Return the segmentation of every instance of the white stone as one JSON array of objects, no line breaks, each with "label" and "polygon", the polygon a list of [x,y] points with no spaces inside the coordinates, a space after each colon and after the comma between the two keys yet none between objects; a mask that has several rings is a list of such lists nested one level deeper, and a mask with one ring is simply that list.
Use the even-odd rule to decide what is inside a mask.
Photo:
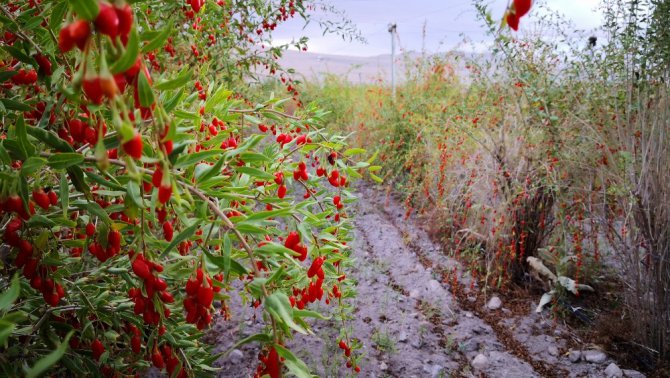
[{"label": "white stone", "polygon": [[588,351],[584,351],[582,354],[583,359],[588,362],[593,363],[600,364],[604,363],[607,359],[607,358],[606,354],[601,351],[597,350],[590,350]]},{"label": "white stone", "polygon": [[606,369],[605,374],[607,378],[622,378],[623,376],[623,371],[614,363],[610,363]]},{"label": "white stone", "polygon": [[427,286],[430,291],[436,291],[440,290],[441,286],[441,284],[436,280],[433,279],[429,281]]},{"label": "white stone", "polygon": [[498,309],[502,306],[502,302],[499,297],[495,296],[493,296],[488,302],[487,304],[487,308],[491,310],[496,310]]},{"label": "white stone", "polygon": [[580,351],[571,350],[568,355],[569,360],[573,363],[576,363],[580,361],[582,355]]},{"label": "white stone", "polygon": [[244,357],[244,353],[238,349],[234,349],[234,350],[230,352],[230,354],[228,358],[231,363],[237,365],[235,364],[239,364],[242,361]]},{"label": "white stone", "polygon": [[624,376],[628,378],[646,378],[646,376],[642,373],[638,371],[629,369],[623,369]]},{"label": "white stone", "polygon": [[488,358],[484,355],[482,354],[478,354],[473,360],[470,365],[475,369],[479,370],[483,370],[487,368],[489,363],[489,362]]}]

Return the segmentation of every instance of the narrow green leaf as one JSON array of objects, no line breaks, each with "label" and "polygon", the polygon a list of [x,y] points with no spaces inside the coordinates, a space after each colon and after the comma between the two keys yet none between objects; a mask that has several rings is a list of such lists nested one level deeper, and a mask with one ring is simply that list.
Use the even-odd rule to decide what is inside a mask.
[{"label": "narrow green leaf", "polygon": [[34,378],[39,376],[48,370],[52,366],[60,360],[67,350],[69,345],[69,341],[73,334],[74,334],[75,330],[71,330],[57,348],[53,351],[41,359],[31,368],[26,372],[26,378]]},{"label": "narrow green leaf", "polygon": [[39,157],[32,156],[27,159],[23,164],[21,168],[21,174],[28,176],[41,169],[47,163],[46,159]]},{"label": "narrow green leaf", "polygon": [[8,289],[0,295],[0,311],[4,311],[8,309],[14,302],[20,294],[20,282],[18,274],[15,274],[11,282],[9,289]]},{"label": "narrow green leaf", "polygon": [[16,135],[20,147],[24,152],[27,157],[32,157],[35,153],[35,148],[32,143],[28,140],[26,126],[22,114],[17,120],[15,127]]},{"label": "narrow green leaf", "polygon": [[4,99],[0,99],[0,101],[5,108],[6,110],[10,110],[23,111],[24,112],[32,110],[32,108],[24,103],[9,99],[3,98]]},{"label": "narrow green leaf", "polygon": [[261,170],[255,168],[243,166],[241,167],[235,167],[235,170],[249,175],[250,176],[264,180],[273,180],[274,176],[271,174]]},{"label": "narrow green leaf", "polygon": [[47,161],[48,165],[55,169],[65,169],[69,167],[74,165],[78,165],[84,162],[84,157],[82,154],[73,152],[71,153],[58,153],[50,156]]},{"label": "narrow green leaf", "polygon": [[214,94],[207,99],[205,106],[205,112],[209,113],[213,108],[226,100],[233,92],[224,88],[225,87],[220,87]]},{"label": "narrow green leaf", "polygon": [[140,188],[138,183],[134,181],[129,181],[127,184],[127,198],[139,208],[142,209],[144,208],[144,204],[141,195]]},{"label": "narrow green leaf", "polygon": [[74,152],[72,146],[62,139],[58,137],[58,135],[52,132],[41,129],[37,127],[27,127],[27,133],[33,137],[53,148],[59,151],[66,152]]},{"label": "narrow green leaf", "polygon": [[155,85],[155,89],[162,91],[170,90],[174,90],[182,87],[190,81],[192,74],[190,70],[185,68],[176,78],[169,80],[163,81]]},{"label": "narrow green leaf", "polygon": [[16,324],[3,319],[0,319],[0,345],[4,345],[5,343],[16,327]]},{"label": "narrow green leaf", "polygon": [[91,213],[91,215],[98,217],[102,221],[109,226],[111,223],[111,219],[108,214],[98,203],[94,202],[76,202],[78,203],[73,203],[73,207],[74,206],[81,209],[86,210]]},{"label": "narrow green leaf", "polygon": [[210,178],[220,174],[225,160],[226,159],[220,158],[215,165],[209,167],[201,174],[197,177],[197,181],[198,183],[202,183],[206,181]]},{"label": "narrow green leaf", "polygon": [[309,369],[305,363],[297,357],[289,350],[282,346],[278,344],[274,344],[274,347],[277,352],[279,356],[285,359],[284,364],[289,370],[292,374],[299,378],[312,378],[312,374],[310,373]]},{"label": "narrow green leaf", "polygon": [[287,296],[281,292],[276,292],[264,299],[264,308],[277,320],[285,324],[296,331],[303,334],[309,334],[310,332],[296,323],[293,318],[293,309]]},{"label": "narrow green leaf", "polygon": [[202,151],[182,156],[179,157],[174,165],[175,169],[184,168],[192,165],[203,160],[216,156],[220,156],[224,150],[218,149],[211,149],[213,150]]},{"label": "narrow green leaf", "polygon": [[69,188],[67,178],[67,176],[64,172],[61,176],[60,185],[60,190],[59,195],[63,212],[63,218],[67,218],[68,211],[69,205]]},{"label": "narrow green leaf", "polygon": [[149,80],[144,71],[141,71],[138,78],[138,87],[140,104],[142,107],[149,108],[154,104],[155,100],[153,92],[150,83],[149,85]]},{"label": "narrow green leaf", "polygon": [[111,72],[115,74],[121,73],[126,71],[135,64],[138,58],[139,52],[139,38],[136,29],[133,27],[129,35],[128,43],[127,43],[125,52],[122,55],[110,68]]},{"label": "narrow green leaf", "polygon": [[173,30],[173,25],[170,23],[158,34],[147,44],[141,49],[142,53],[147,53],[162,47],[170,35]]}]

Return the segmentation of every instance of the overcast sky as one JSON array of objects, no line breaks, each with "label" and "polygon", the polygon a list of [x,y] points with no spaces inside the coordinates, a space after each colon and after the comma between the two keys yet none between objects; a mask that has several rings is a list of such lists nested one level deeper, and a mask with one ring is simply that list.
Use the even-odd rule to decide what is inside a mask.
[{"label": "overcast sky", "polygon": [[[423,43],[422,30],[425,22],[426,28],[425,48],[429,52],[442,52],[450,50],[463,40],[462,34],[477,43],[487,40],[481,22],[477,20],[474,8],[469,0],[329,0],[329,3],[345,12],[358,28],[369,44],[345,41],[335,35],[324,35],[315,23],[302,30],[302,23],[292,22],[282,25],[274,34],[275,41],[283,43],[303,35],[310,38],[309,51],[320,53],[360,56],[370,56],[390,53],[389,22],[396,22],[401,47],[407,51],[421,51]],[[601,16],[597,8],[600,0],[543,0],[548,7],[561,13],[568,19],[572,21],[577,29],[590,30],[599,26],[601,22]],[[494,17],[502,18],[508,0],[489,0],[490,8]],[[522,21],[522,26],[537,16],[541,9],[535,7],[529,16]]]}]

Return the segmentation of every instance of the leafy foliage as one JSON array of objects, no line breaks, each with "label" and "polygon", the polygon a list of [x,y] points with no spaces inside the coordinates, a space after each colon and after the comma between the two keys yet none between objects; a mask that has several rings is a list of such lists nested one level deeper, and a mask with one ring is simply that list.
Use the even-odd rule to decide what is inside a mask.
[{"label": "leafy foliage", "polygon": [[[284,364],[296,376],[310,376],[308,367],[283,346],[295,332],[310,333],[308,318],[329,319],[305,309],[318,300],[345,310],[344,298],[355,295],[344,273],[350,262],[351,225],[347,209],[354,199],[348,185],[367,165],[350,160],[345,138],[320,129],[324,110],[300,107],[292,116],[284,113],[284,104],[297,102],[297,91],[275,61],[287,46],[270,47],[271,33],[281,23],[297,16],[307,21],[313,6],[306,1],[153,1],[131,2],[34,0],[1,4],[4,34],[1,61],[0,223],[3,228],[0,267],[0,369],[5,376],[138,374],[152,365],[174,377],[213,375],[211,347],[198,341],[215,317],[213,303],[219,301],[223,320],[232,315],[226,304],[234,291],[264,311],[267,326],[259,336],[243,341],[264,343],[257,374],[278,377]],[[249,80],[263,70],[280,76],[291,99],[270,98],[254,103],[245,96]],[[345,327],[342,338],[350,340]]]}]

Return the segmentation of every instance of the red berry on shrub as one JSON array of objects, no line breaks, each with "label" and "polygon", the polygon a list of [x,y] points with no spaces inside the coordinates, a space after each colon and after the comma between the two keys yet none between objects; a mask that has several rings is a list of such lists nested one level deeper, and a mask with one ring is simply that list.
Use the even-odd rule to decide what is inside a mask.
[{"label": "red berry on shrub", "polygon": [[173,237],[173,227],[171,223],[166,221],[167,222],[164,222],[162,227],[165,240],[169,242],[172,241]]},{"label": "red berry on shrub", "polygon": [[37,205],[46,210],[50,207],[51,204],[48,195],[42,189],[38,189],[38,190],[33,191],[32,196],[33,199]]},{"label": "red berry on shrub", "polygon": [[107,35],[112,38],[115,38],[118,34],[119,30],[119,18],[115,9],[109,4],[105,2],[99,2],[99,12],[94,22],[97,31],[102,34]]},{"label": "red berry on shrub", "polygon": [[163,175],[162,169],[159,165],[159,167],[157,167],[152,176],[152,183],[154,187],[160,187],[162,181]]},{"label": "red berry on shrub", "polygon": [[146,280],[147,279],[152,276],[148,265],[144,260],[143,258],[139,257],[138,257],[133,261],[132,266],[133,272],[139,277]]},{"label": "red berry on shrub", "polygon": [[98,360],[105,351],[105,347],[99,339],[95,339],[92,343],[91,345],[91,349],[94,360]]},{"label": "red berry on shrub", "polygon": [[198,301],[199,304],[205,307],[209,307],[211,304],[213,300],[214,295],[213,288],[210,286],[206,287],[201,285],[198,289],[197,297]]},{"label": "red berry on shrub", "polygon": [[59,48],[64,52],[70,51],[75,45],[83,50],[90,35],[91,31],[89,23],[83,20],[78,20],[60,30],[59,39]]},{"label": "red berry on shrub", "polygon": [[49,59],[45,56],[41,54],[38,54],[34,57],[37,62],[41,72],[46,76],[51,76],[53,72],[52,69],[52,65]]},{"label": "red berry on shrub", "polygon": [[164,369],[164,361],[162,355],[157,348],[153,350],[152,357],[152,362],[154,366],[160,370]]},{"label": "red berry on shrub", "polygon": [[287,190],[286,186],[284,185],[280,185],[278,189],[278,193],[277,194],[278,198],[282,199],[285,197]]},{"label": "red berry on shrub", "polygon": [[300,241],[300,237],[298,233],[294,231],[293,231],[288,234],[284,244],[286,248],[292,249],[296,246],[297,246]]},{"label": "red berry on shrub", "polygon": [[96,229],[95,225],[92,223],[88,223],[86,226],[86,234],[88,237],[92,237],[95,233]]},{"label": "red berry on shrub", "polygon": [[141,352],[141,339],[139,336],[135,335],[131,338],[131,346],[133,353],[138,354]]},{"label": "red berry on shrub", "polygon": [[128,35],[132,27],[133,21],[133,13],[132,9],[129,4],[125,4],[120,8],[115,8],[119,23],[118,26],[118,31],[119,35],[126,36]]},{"label": "red berry on shrub", "polygon": [[58,201],[58,197],[56,193],[52,190],[47,193],[47,194],[49,198],[50,202],[51,205],[53,206],[57,205]]},{"label": "red berry on shrub", "polygon": [[92,78],[85,78],[82,84],[82,88],[87,97],[94,103],[98,105],[102,103],[104,95],[102,85],[99,77],[94,77]]},{"label": "red berry on shrub", "polygon": [[172,187],[169,183],[167,186],[160,185],[158,193],[158,198],[160,203],[164,204],[168,202],[171,196],[172,192]]},{"label": "red berry on shrub", "polygon": [[142,158],[143,143],[142,136],[137,132],[134,137],[122,145],[124,152],[133,158],[133,159],[138,160]]}]

